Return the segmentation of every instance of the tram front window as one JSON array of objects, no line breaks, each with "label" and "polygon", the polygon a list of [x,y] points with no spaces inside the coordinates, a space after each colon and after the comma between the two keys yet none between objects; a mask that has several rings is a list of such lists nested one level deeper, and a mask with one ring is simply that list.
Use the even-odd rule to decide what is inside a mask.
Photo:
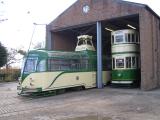
[{"label": "tram front window", "polygon": [[79,40],[78,42],[78,46],[85,44],[83,40]]},{"label": "tram front window", "polygon": [[92,41],[87,40],[87,45],[93,46],[91,42]]},{"label": "tram front window", "polygon": [[24,72],[26,73],[30,73],[36,71],[37,62],[37,58],[29,58],[25,61],[24,68]]},{"label": "tram front window", "polygon": [[42,60],[38,63],[37,67],[37,71],[42,72],[46,71],[46,60]]}]

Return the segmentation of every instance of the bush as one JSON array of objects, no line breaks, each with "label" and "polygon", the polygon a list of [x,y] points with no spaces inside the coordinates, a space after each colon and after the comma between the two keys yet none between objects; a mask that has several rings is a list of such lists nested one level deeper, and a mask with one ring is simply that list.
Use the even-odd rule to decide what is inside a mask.
[{"label": "bush", "polygon": [[7,51],[5,47],[0,43],[0,67],[3,67],[7,62]]},{"label": "bush", "polygon": [[17,81],[20,76],[20,69],[6,69],[8,70],[4,69],[0,71],[0,79],[2,82],[6,82]]}]

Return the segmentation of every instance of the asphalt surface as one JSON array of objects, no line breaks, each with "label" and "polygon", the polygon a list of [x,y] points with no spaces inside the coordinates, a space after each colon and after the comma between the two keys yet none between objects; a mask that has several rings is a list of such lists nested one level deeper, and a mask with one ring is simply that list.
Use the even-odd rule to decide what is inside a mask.
[{"label": "asphalt surface", "polygon": [[160,120],[160,89],[145,92],[138,89],[120,88],[116,88],[106,87],[103,89],[92,89],[80,91],[73,92],[69,92],[59,95],[47,97],[37,97],[25,96],[27,97],[18,96],[16,89],[17,83],[13,82],[14,83],[0,83],[0,120]]}]

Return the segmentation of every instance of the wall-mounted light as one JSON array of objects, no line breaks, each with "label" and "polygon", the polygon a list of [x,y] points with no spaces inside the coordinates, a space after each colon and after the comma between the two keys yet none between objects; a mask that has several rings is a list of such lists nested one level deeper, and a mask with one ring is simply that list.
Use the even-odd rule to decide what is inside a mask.
[{"label": "wall-mounted light", "polygon": [[104,28],[107,30],[111,32],[115,31],[113,30],[108,28]]},{"label": "wall-mounted light", "polygon": [[133,29],[135,29],[137,28],[129,24],[127,24],[127,26]]}]

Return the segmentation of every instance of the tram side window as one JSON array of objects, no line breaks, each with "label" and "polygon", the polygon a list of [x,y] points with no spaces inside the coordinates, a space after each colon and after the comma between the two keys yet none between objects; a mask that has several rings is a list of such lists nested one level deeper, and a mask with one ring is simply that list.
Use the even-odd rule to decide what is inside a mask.
[{"label": "tram side window", "polygon": [[131,57],[126,57],[126,68],[131,68]]},{"label": "tram side window", "polygon": [[48,59],[48,70],[51,71],[60,70],[59,61],[60,60],[52,59]]},{"label": "tram side window", "polygon": [[68,60],[60,59],[48,59],[48,70],[50,71],[63,70],[70,70],[70,64]]},{"label": "tram side window", "polygon": [[79,61],[77,60],[70,60],[70,65],[71,63],[70,67],[71,65],[71,70],[75,70],[78,69],[78,65]]},{"label": "tram side window", "polygon": [[88,59],[83,59],[81,60],[80,61],[80,67],[79,65],[80,68],[79,69],[87,70],[88,69],[92,69],[94,67],[90,64],[89,63]]},{"label": "tram side window", "polygon": [[139,57],[136,57],[136,66],[138,69],[140,65],[138,64],[140,64],[139,61]]},{"label": "tram side window", "polygon": [[132,41],[134,44],[135,40],[135,36],[136,35],[132,34]]},{"label": "tram side window", "polygon": [[116,68],[124,68],[124,59],[116,59]]},{"label": "tram side window", "polygon": [[139,38],[137,33],[136,36],[136,43],[139,43]]},{"label": "tram side window", "polygon": [[137,66],[137,64],[136,57],[132,57],[132,68],[136,68]]},{"label": "tram side window", "polygon": [[131,42],[131,38],[129,33],[128,35],[128,40],[129,44]]},{"label": "tram side window", "polygon": [[63,70],[61,71],[74,70],[83,70],[81,69],[85,70],[90,68],[90,70],[93,66],[92,67],[90,63],[89,65],[88,59],[80,59],[82,60],[76,59],[48,59],[48,70],[51,71],[56,71]]},{"label": "tram side window", "polygon": [[41,60],[38,65],[37,67],[37,71],[41,72],[46,71],[46,60]]},{"label": "tram side window", "polygon": [[112,44],[114,44],[114,36],[112,34]]},{"label": "tram side window", "polygon": [[115,58],[113,58],[112,61],[112,68],[115,69]]},{"label": "tram side window", "polygon": [[60,60],[59,67],[60,65],[60,70],[70,70],[71,68],[70,60]]},{"label": "tram side window", "polygon": [[128,44],[128,34],[125,34],[125,40]]}]

